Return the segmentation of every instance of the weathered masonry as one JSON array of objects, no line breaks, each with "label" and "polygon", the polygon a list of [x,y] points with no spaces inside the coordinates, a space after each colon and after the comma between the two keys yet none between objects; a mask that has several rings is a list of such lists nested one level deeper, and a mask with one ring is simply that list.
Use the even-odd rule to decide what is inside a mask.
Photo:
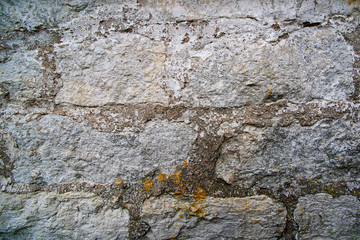
[{"label": "weathered masonry", "polygon": [[1,0],[0,9],[0,239],[145,239],[149,240],[182,239],[329,239],[354,240],[360,237],[360,35],[360,0],[196,0]]}]

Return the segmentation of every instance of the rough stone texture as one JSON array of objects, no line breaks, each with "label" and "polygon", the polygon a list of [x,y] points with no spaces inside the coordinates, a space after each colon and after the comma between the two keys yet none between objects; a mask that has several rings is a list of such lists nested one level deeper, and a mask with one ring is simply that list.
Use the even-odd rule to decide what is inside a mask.
[{"label": "rough stone texture", "polygon": [[246,126],[234,137],[224,144],[217,164],[216,171],[218,177],[223,179],[230,184],[234,184],[244,187],[249,187],[257,183],[258,186],[271,187],[279,187],[281,182],[287,182],[299,178],[313,179],[315,178],[323,180],[321,181],[333,182],[346,180],[351,181],[359,181],[360,154],[359,149],[360,144],[359,139],[359,124],[350,126],[344,120],[322,120],[312,126],[304,127],[295,124],[288,127],[258,128],[250,126]]},{"label": "rough stone texture", "polygon": [[148,123],[142,133],[125,132],[114,134],[94,131],[85,124],[75,124],[65,117],[48,115],[42,118],[23,125],[20,129],[12,126],[5,130],[12,133],[17,143],[17,147],[21,150],[13,174],[16,181],[26,183],[51,184],[55,183],[81,181],[90,181],[100,183],[111,183],[118,179],[133,180],[144,177],[147,172],[157,170],[165,173],[169,173],[175,170],[177,166],[188,160],[191,151],[191,143],[195,140],[194,132],[187,128],[182,123],[170,123],[163,121]]},{"label": "rough stone texture", "polygon": [[58,71],[62,72],[63,86],[56,98],[56,103],[69,103],[82,106],[96,106],[110,104],[137,104],[141,103],[154,104],[154,103],[167,105],[168,99],[161,87],[161,80],[164,69],[165,54],[164,49],[164,44],[159,41],[153,41],[142,36],[125,33],[113,34],[110,39],[101,39],[95,42],[85,46],[82,44],[62,43],[56,51],[59,61]]},{"label": "rough stone texture", "polygon": [[127,238],[128,233],[127,226],[129,219],[129,215],[127,211],[119,208],[113,209],[101,198],[93,194],[87,193],[66,193],[64,194],[48,193],[43,192],[34,194],[17,194],[17,195],[2,193],[0,195],[0,225],[1,239],[99,239],[122,239]]},{"label": "rough stone texture", "polygon": [[[360,127],[359,123],[360,65],[360,3],[356,0],[226,0],[222,1],[202,0],[195,1],[175,0],[49,0],[2,0],[0,6],[0,187],[3,194],[1,222],[10,224],[1,228],[0,238],[7,239],[88,239],[145,239],[170,238],[187,239],[313,239],[320,238],[355,239],[359,217],[354,212],[360,196]],[[73,221],[77,208],[92,206],[96,209],[68,232],[60,227],[41,229],[41,225]],[[56,217],[46,211],[57,209],[65,214],[69,211],[69,218]],[[328,217],[326,221],[308,217],[311,211]],[[255,212],[243,202],[262,204]],[[111,231],[106,221],[123,233]],[[350,222],[343,213],[348,210],[352,213]],[[305,204],[303,216],[299,211],[299,204]]]},{"label": "rough stone texture", "polygon": [[[353,59],[350,48],[342,36],[337,34],[336,30],[329,28],[319,29],[307,28],[280,35],[279,31],[268,27],[252,19],[221,19],[197,22],[193,24],[183,23],[162,27],[169,32],[164,36],[171,40],[167,45],[167,59],[168,78],[165,82],[166,86],[181,103],[198,106],[227,107],[242,106],[246,104],[258,104],[279,99],[287,99],[293,102],[305,102],[313,99],[344,100],[352,95],[354,91],[352,80],[352,69]],[[159,32],[157,25],[150,30],[146,27],[146,32]],[[339,51],[331,51],[331,49],[339,49]],[[327,81],[330,77],[333,81]]]},{"label": "rough stone texture", "polygon": [[142,213],[143,219],[150,225],[151,229],[147,235],[148,239],[168,239],[172,238],[183,239],[274,239],[280,236],[284,229],[286,218],[286,210],[284,206],[265,196],[258,196],[243,198],[228,198],[224,199],[211,197],[198,199],[186,200],[179,199],[169,196],[165,196],[160,198],[151,198],[144,202]]},{"label": "rough stone texture", "polygon": [[318,194],[299,198],[299,202],[294,212],[295,221],[297,222],[299,230],[299,239],[358,239],[360,232],[360,202],[356,197],[347,195],[333,198],[330,194]]}]

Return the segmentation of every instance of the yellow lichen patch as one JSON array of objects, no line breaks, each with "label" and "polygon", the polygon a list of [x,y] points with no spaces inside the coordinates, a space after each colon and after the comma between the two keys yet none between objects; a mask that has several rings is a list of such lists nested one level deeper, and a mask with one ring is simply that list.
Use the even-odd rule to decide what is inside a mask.
[{"label": "yellow lichen patch", "polygon": [[176,171],[175,174],[175,182],[178,186],[180,184],[181,180],[181,172],[183,171],[180,170],[178,171]]},{"label": "yellow lichen patch", "polygon": [[188,162],[185,161],[183,164],[184,167],[187,167],[188,166]]},{"label": "yellow lichen patch", "polygon": [[246,202],[245,205],[245,209],[248,209],[248,206]]},{"label": "yellow lichen patch", "polygon": [[159,182],[164,181],[165,181],[167,176],[166,175],[166,174],[160,172],[158,176],[158,178]]},{"label": "yellow lichen patch", "polygon": [[271,95],[273,89],[271,85],[270,87],[270,91],[269,89],[268,95]]},{"label": "yellow lichen patch", "polygon": [[203,189],[199,187],[198,189],[197,187],[197,192],[195,196],[195,199],[204,199],[207,195],[206,191]]},{"label": "yellow lichen patch", "polygon": [[259,221],[256,219],[255,218],[254,223],[257,223]]},{"label": "yellow lichen patch", "polygon": [[5,73],[4,72],[4,66],[1,71],[1,74]]},{"label": "yellow lichen patch", "polygon": [[123,182],[123,180],[121,179],[117,179],[119,180],[115,181],[114,186],[116,187],[120,186]]},{"label": "yellow lichen patch", "polygon": [[174,239],[178,236],[174,235],[173,234],[172,239]]},{"label": "yellow lichen patch", "polygon": [[197,202],[195,202],[190,205],[190,212],[189,210],[190,215],[194,215],[195,217],[195,215],[200,218],[204,218],[206,215],[206,213],[205,206],[204,206],[201,204]]},{"label": "yellow lichen patch", "polygon": [[351,5],[352,3],[356,3],[356,0],[348,0],[348,5]]},{"label": "yellow lichen patch", "polygon": [[150,189],[151,189],[153,184],[153,180],[148,181],[144,182],[144,187],[146,192],[150,191]]}]

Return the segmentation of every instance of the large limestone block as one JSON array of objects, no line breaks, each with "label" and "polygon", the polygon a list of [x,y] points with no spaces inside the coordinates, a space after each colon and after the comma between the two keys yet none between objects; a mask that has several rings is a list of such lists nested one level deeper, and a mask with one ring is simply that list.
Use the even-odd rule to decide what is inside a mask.
[{"label": "large limestone block", "polygon": [[172,123],[165,121],[149,122],[143,131],[138,133],[131,132],[111,133],[99,132],[88,127],[86,123],[74,123],[69,118],[53,115],[48,115],[38,120],[33,121],[18,127],[11,125],[7,125],[7,130],[14,138],[18,146],[19,156],[13,173],[15,181],[27,183],[56,183],[74,181],[91,181],[101,183],[110,183],[120,178],[124,180],[138,180],[148,172],[157,169],[165,173],[173,172],[184,161],[188,161],[191,151],[191,144],[196,138],[194,131],[189,129],[188,125],[181,123]]},{"label": "large limestone block", "polygon": [[320,240],[325,239],[338,240],[343,240],[358,239],[360,235],[360,224],[359,220],[360,214],[360,201],[354,196],[342,196],[335,198],[328,194],[322,194],[310,195],[300,198],[294,213],[294,217],[299,229],[299,239],[313,239]]},{"label": "large limestone block", "polygon": [[352,4],[347,0],[323,0],[317,1],[307,0],[303,1],[291,0],[277,0],[273,1],[249,0],[244,0],[240,1],[234,0],[219,1],[205,0],[196,1],[176,0],[139,0],[140,4],[151,12],[155,20],[185,20],[207,18],[225,17],[229,18],[252,17],[261,20],[271,20],[275,19],[282,20],[287,20],[298,19],[302,22],[326,22],[331,14],[349,14],[356,6],[356,4]]},{"label": "large limestone block", "polygon": [[241,198],[217,198],[209,197],[192,200],[177,199],[170,196],[164,196],[160,198],[150,198],[144,202],[142,210],[142,218],[152,227],[146,236],[150,239],[168,239],[172,238],[183,239],[251,239],[275,239],[280,236],[285,226],[286,218],[286,210],[283,205],[265,196],[257,196]]},{"label": "large limestone block", "polygon": [[116,209],[106,206],[104,199],[93,194],[87,193],[67,193],[63,194],[49,193],[41,192],[43,193],[19,194],[12,194],[0,193],[0,238],[9,239],[110,239],[127,239],[128,235],[128,231],[127,227],[129,219],[129,215],[126,209]]},{"label": "large limestone block", "polygon": [[312,126],[304,127],[293,125],[287,127],[261,128],[247,126],[236,136],[223,145],[219,159],[216,168],[216,175],[228,183],[246,187],[256,184],[268,188],[275,188],[280,186],[283,181],[292,180],[299,178],[306,178],[311,179],[316,178],[329,182],[349,180],[358,180],[360,176],[359,171],[360,158],[359,143],[358,124],[350,126],[343,120],[323,120]]},{"label": "large limestone block", "polygon": [[249,104],[260,104],[281,99],[286,99],[293,102],[302,103],[316,99],[331,100],[345,100],[352,96],[354,89],[352,76],[354,59],[352,48],[336,30],[332,27],[292,29],[280,31],[276,27],[272,28],[252,19],[217,19],[203,21],[147,26],[138,30],[140,34],[149,36],[156,39],[166,38],[167,43],[166,58],[165,62],[166,74],[164,81],[167,91],[172,93],[178,102],[188,105],[215,107],[237,107]]},{"label": "large limestone block", "polygon": [[0,84],[8,93],[8,97],[13,100],[22,102],[31,101],[35,99],[39,98],[43,96],[47,89],[47,83],[43,76],[41,62],[39,62],[39,52],[35,50],[31,51],[24,49],[18,49],[18,52],[13,54],[9,60],[5,64],[1,64],[1,73]]},{"label": "large limestone block", "polygon": [[56,50],[58,58],[58,70],[62,75],[63,86],[56,98],[56,103],[68,103],[83,106],[96,106],[110,104],[137,104],[146,103],[167,105],[168,99],[161,85],[164,68],[165,55],[163,43],[138,35],[122,33],[113,34],[110,39],[103,38],[89,44],[77,43],[69,43],[60,45]]}]

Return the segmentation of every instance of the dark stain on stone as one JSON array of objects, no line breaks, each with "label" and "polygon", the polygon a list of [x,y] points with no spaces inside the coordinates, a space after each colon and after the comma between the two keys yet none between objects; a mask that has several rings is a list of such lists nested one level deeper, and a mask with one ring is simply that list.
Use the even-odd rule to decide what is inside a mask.
[{"label": "dark stain on stone", "polygon": [[189,35],[190,34],[186,33],[184,38],[181,43],[182,44],[188,43],[190,39]]},{"label": "dark stain on stone", "polygon": [[0,164],[0,175],[6,178],[11,178],[11,180],[13,180],[12,171],[14,168],[14,164],[7,153],[7,149],[5,146],[5,142],[4,140],[0,140],[0,159],[2,160]]},{"label": "dark stain on stone", "polygon": [[355,52],[355,56],[353,68],[353,79],[355,90],[352,97],[353,100],[358,101],[360,100],[360,26],[358,26],[353,33],[344,34],[345,39],[352,45]]},{"label": "dark stain on stone", "polygon": [[272,28],[277,31],[280,31],[281,29],[279,24],[278,23],[274,23],[276,24],[271,25],[271,29]]},{"label": "dark stain on stone", "polygon": [[302,25],[302,27],[316,27],[322,24],[319,22],[303,22]]}]

